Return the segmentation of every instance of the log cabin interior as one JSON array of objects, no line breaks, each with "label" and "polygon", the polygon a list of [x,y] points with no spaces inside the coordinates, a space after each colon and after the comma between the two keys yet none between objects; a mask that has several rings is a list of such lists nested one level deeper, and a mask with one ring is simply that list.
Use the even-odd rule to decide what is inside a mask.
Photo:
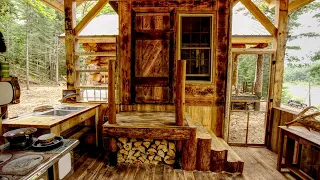
[{"label": "log cabin interior", "polygon": [[[313,1],[307,0],[266,0],[276,13],[275,23],[268,19],[251,0],[99,0],[84,18],[76,23],[76,8],[84,0],[42,0],[43,2],[65,14],[65,33],[59,37],[65,42],[66,54],[67,89],[63,91],[63,102],[78,106],[86,106],[91,108],[82,110],[77,114],[39,125],[35,124],[38,129],[71,139],[87,139],[80,143],[94,144],[96,148],[83,148],[87,151],[79,156],[73,155],[72,172],[65,176],[59,175],[59,163],[53,164],[53,179],[222,179],[319,179],[320,135],[305,131],[303,137],[291,136],[294,130],[282,126],[295,118],[297,114],[280,108],[285,50],[287,34],[288,14]],[[237,67],[238,58],[245,53],[257,56],[256,80],[253,85],[249,82],[239,85]],[[246,126],[244,130],[243,141],[233,142],[231,136],[239,127],[232,126],[234,115],[240,112],[246,114]],[[258,142],[250,141],[248,126],[250,117],[262,118],[262,140]],[[261,61],[269,61],[268,68],[269,80],[266,98],[262,98],[261,72],[258,67]],[[20,127],[31,127],[20,120],[3,122],[3,132]],[[241,3],[256,19],[247,19],[231,10]],[[95,17],[108,2],[118,14]],[[89,130],[88,126],[93,126],[93,133]],[[247,25],[240,21],[251,21]],[[1,81],[12,81],[3,77]],[[300,159],[307,156],[306,160]]]}]

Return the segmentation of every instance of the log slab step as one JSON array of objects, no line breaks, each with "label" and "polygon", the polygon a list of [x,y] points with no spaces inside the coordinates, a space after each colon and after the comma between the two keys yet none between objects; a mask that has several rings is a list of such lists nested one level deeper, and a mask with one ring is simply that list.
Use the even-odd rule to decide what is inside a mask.
[{"label": "log slab step", "polygon": [[222,144],[224,144],[225,147],[228,151],[227,157],[227,161],[226,161],[224,170],[227,172],[236,173],[241,173],[243,172],[244,162],[238,155],[222,138],[218,138]]}]

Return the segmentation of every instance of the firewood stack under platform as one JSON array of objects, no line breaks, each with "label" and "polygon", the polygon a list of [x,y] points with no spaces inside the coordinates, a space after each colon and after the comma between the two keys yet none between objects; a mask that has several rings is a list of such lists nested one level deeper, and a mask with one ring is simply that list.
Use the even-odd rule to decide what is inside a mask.
[{"label": "firewood stack under platform", "polygon": [[130,139],[121,137],[117,139],[117,145],[119,150],[117,154],[117,159],[118,163],[122,163],[139,164],[143,163],[150,164],[162,164],[173,165],[175,161],[176,150],[176,146],[174,141],[165,140],[147,139],[136,139],[134,138]]}]

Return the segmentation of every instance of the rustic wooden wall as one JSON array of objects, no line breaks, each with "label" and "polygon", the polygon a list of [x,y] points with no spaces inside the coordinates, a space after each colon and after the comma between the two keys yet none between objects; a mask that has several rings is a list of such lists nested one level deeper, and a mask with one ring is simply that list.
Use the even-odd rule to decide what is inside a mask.
[{"label": "rustic wooden wall", "polygon": [[[135,34],[135,28],[139,29],[140,27],[135,27],[137,19],[133,19],[137,13],[161,13],[170,14],[170,24],[164,24],[167,29],[170,25],[169,33],[162,35],[160,31],[157,36],[161,37],[166,36],[174,40],[169,42],[165,42],[169,47],[169,71],[168,88],[169,103],[173,103],[174,95],[175,79],[174,74],[176,67],[177,56],[178,18],[178,13],[195,13],[214,14],[214,27],[212,36],[214,40],[213,44],[214,52],[212,67],[213,77],[211,82],[201,83],[186,83],[186,105],[189,106],[187,111],[192,114],[194,119],[202,122],[212,130],[219,136],[222,136],[223,122],[225,114],[226,92],[227,71],[229,46],[230,26],[230,17],[232,9],[230,0],[196,0],[192,1],[186,0],[128,0],[118,2],[119,25],[120,65],[120,75],[122,95],[121,96],[121,104],[132,104],[136,102],[136,81],[134,80],[136,68],[134,63],[140,62],[136,58],[137,49],[134,47],[140,42],[136,42]],[[151,90],[147,90],[146,92],[142,92],[142,95],[155,96],[150,94]],[[200,116],[195,114],[196,111],[200,113],[205,113],[207,116]],[[160,49],[159,54],[163,54]],[[162,45],[165,41],[161,41]]]}]

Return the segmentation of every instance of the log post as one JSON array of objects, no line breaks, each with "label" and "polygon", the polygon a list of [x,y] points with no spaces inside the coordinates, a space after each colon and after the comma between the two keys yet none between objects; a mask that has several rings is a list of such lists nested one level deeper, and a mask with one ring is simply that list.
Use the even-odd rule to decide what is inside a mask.
[{"label": "log post", "polygon": [[[260,100],[262,96],[263,86],[263,54],[258,54],[257,56],[256,71],[254,87],[254,92],[256,96],[257,96]],[[255,102],[254,108],[255,106],[255,111],[260,111],[260,102]]]},{"label": "log post", "polygon": [[232,56],[233,60],[233,64],[232,77],[232,87],[234,87],[235,93],[237,95],[239,94],[238,85],[238,60],[239,54],[233,54]]},{"label": "log post", "polygon": [[273,90],[273,101],[272,106],[275,107],[280,107],[281,102],[282,90],[283,81],[284,63],[285,54],[286,46],[286,42],[288,30],[288,7],[289,1],[287,0],[276,0],[275,13],[275,22],[276,26],[278,29],[277,35],[274,41],[274,45],[276,50],[275,59],[275,72]]},{"label": "log post", "polygon": [[109,116],[108,118],[109,124],[116,124],[116,112],[115,95],[115,60],[109,60],[108,65],[108,108]]},{"label": "log post", "polygon": [[64,0],[65,23],[65,43],[66,59],[67,79],[67,90],[71,90],[75,89],[75,62],[74,60],[76,45],[74,34],[74,29],[76,25],[76,1],[72,0]]},{"label": "log post", "polygon": [[184,116],[185,98],[185,87],[186,65],[186,61],[182,60],[178,60],[177,63],[176,82],[176,105],[175,103],[176,109],[176,125],[178,126],[182,126],[184,125],[184,121],[185,115]]},{"label": "log post", "polygon": [[199,138],[197,144],[196,167],[197,170],[202,171],[208,171],[210,170],[210,166],[211,148],[211,141],[212,141],[211,137],[207,138]]},{"label": "log post", "polygon": [[[116,124],[116,114],[115,95],[115,60],[109,60],[108,65],[108,114],[109,112],[108,120],[109,124]],[[110,160],[110,165],[115,166],[117,165],[117,142],[115,138],[113,137],[112,136],[109,140],[109,150],[111,151],[109,156]]]},{"label": "log post", "polygon": [[186,140],[184,144],[182,155],[182,169],[185,170],[191,171],[196,169],[196,161],[197,147],[196,132],[196,128],[194,128],[190,135],[190,139]]}]

